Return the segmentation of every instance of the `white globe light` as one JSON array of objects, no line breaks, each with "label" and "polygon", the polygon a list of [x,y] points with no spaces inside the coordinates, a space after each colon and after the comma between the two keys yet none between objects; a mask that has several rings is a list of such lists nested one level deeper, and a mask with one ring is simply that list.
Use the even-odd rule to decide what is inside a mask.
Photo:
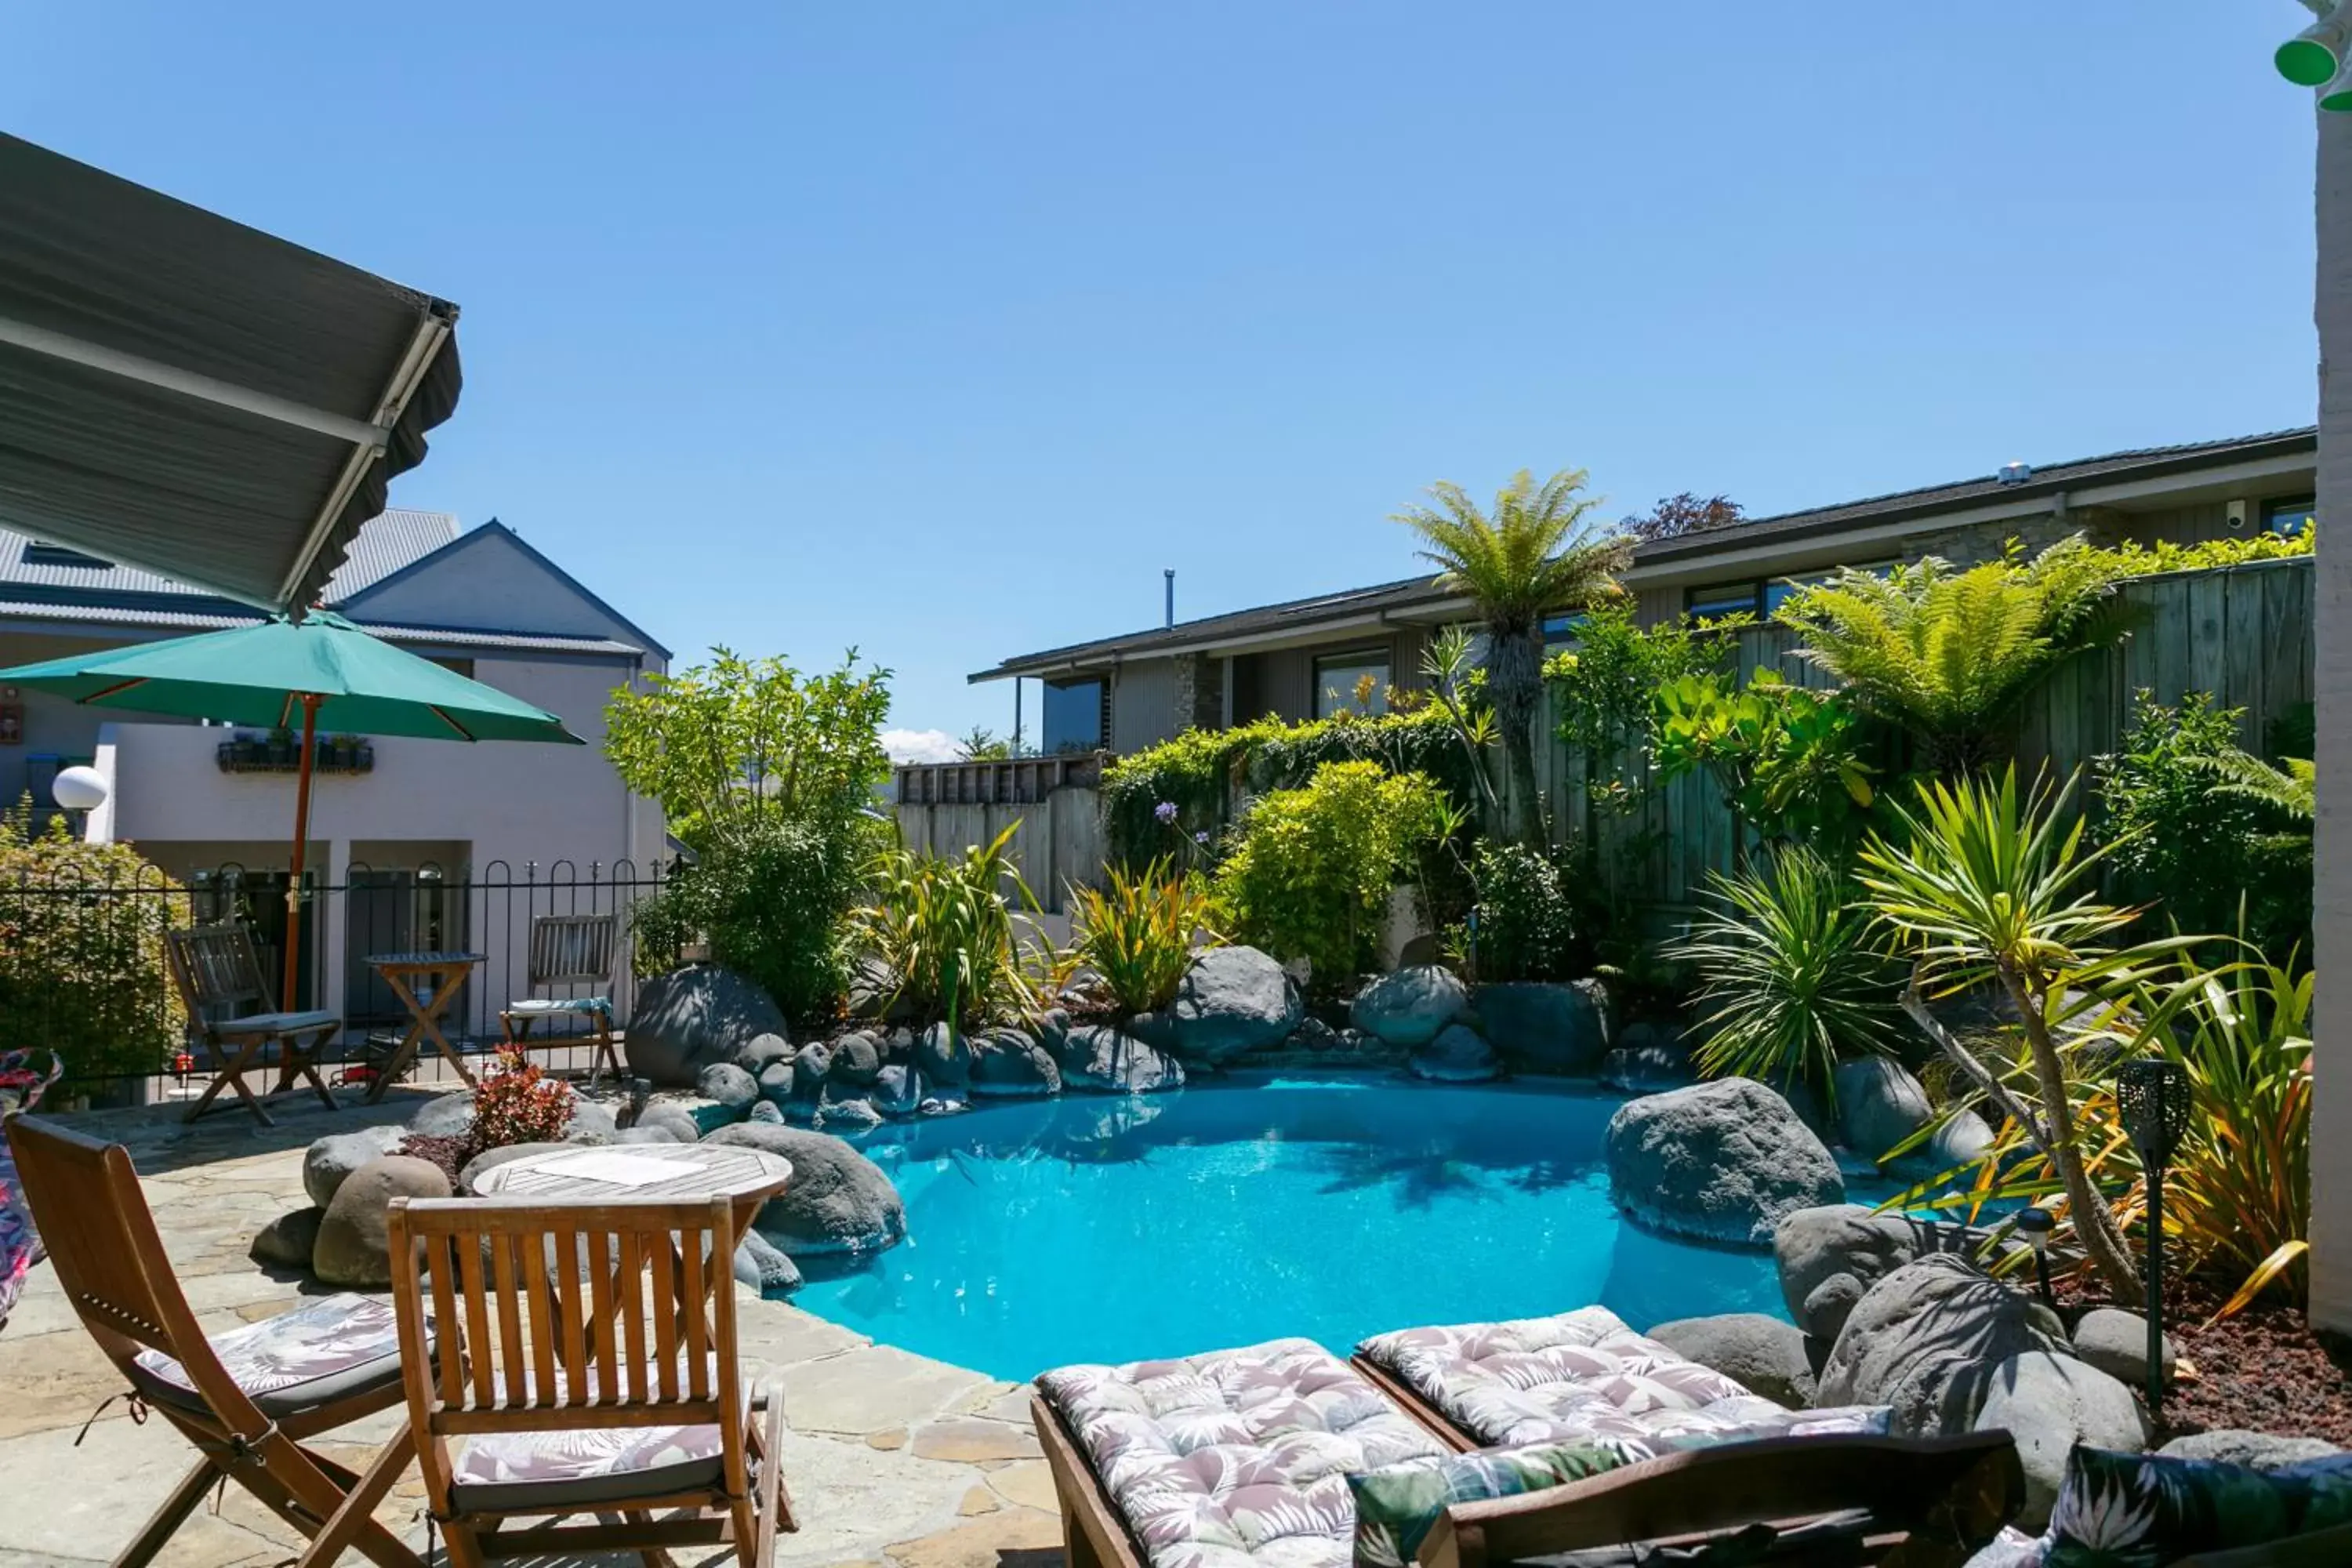
[{"label": "white globe light", "polygon": [[109,784],[103,775],[91,767],[77,765],[61,770],[54,778],[51,788],[52,798],[59,808],[76,811],[93,811],[105,803],[110,794]]}]

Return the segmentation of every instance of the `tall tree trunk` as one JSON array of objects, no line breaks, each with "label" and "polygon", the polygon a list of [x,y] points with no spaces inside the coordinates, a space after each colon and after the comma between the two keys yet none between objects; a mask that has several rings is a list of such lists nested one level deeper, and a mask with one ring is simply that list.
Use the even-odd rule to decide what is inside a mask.
[{"label": "tall tree trunk", "polygon": [[[2331,375],[2334,365],[2352,363],[2352,114],[2320,112],[2317,136],[2315,320],[2320,342],[2317,512],[2323,531],[2315,563],[2315,688],[2318,700],[2315,889],[2315,968],[2322,974],[2343,975],[2352,964],[2352,538],[2343,531],[2352,527],[2352,372],[2340,383]],[[2310,1314],[2315,1325],[2352,1332],[2352,986],[2322,984],[2315,1002],[2309,1238],[2312,1246]]]},{"label": "tall tree trunk", "polygon": [[2028,1042],[2051,1138],[2051,1154],[2066,1194],[2076,1237],[2089,1260],[2118,1301],[2136,1305],[2142,1297],[2142,1282],[2109,1207],[2093,1184],[2083,1161],[2063,1067],[2042,1015],[2040,1001],[2023,977],[2005,968],[2000,977],[2018,1012]]},{"label": "tall tree trunk", "polygon": [[1536,772],[1533,727],[1541,690],[1541,654],[1538,636],[1532,630],[1514,633],[1490,628],[1486,659],[1487,696],[1493,705],[1505,749],[1511,784],[1507,805],[1508,837],[1533,848],[1544,847],[1545,814]]}]

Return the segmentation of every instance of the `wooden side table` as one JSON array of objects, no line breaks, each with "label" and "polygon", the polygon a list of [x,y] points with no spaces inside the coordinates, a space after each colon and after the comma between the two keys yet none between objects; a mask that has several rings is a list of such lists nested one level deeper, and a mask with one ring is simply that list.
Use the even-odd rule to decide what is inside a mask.
[{"label": "wooden side table", "polygon": [[366,1103],[376,1103],[414,1060],[427,1037],[469,1089],[477,1085],[474,1078],[440,1027],[438,1020],[473,969],[487,961],[484,953],[458,952],[414,952],[368,955],[364,962],[378,972],[408,1008],[413,1019],[399,1047],[367,1091]]}]

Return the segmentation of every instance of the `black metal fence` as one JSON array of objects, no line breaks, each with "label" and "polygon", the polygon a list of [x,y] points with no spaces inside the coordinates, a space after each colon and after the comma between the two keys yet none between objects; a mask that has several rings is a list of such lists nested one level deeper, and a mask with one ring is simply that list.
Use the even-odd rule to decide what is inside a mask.
[{"label": "black metal fence", "polygon": [[[381,1055],[407,1030],[414,1015],[371,958],[430,951],[479,955],[439,1022],[461,1053],[488,1055],[503,1040],[499,1013],[512,1001],[531,996],[609,996],[616,1026],[627,1019],[635,994],[635,910],[667,884],[672,867],[562,860],[515,867],[497,859],[479,867],[352,865],[340,884],[306,873],[293,951],[298,1007],[335,1009],[346,1026],[323,1054],[341,1068]],[[288,958],[288,874],[222,864],[177,879],[149,864],[126,878],[93,877],[77,866],[0,877],[0,1047],[55,1048],[67,1058],[68,1079],[59,1091],[100,1104],[142,1103],[196,1093],[209,1079],[207,1057],[194,1045],[165,953],[165,931],[198,925],[239,922],[250,932],[271,1007],[277,1005]],[[612,972],[606,980],[534,984],[530,972],[533,923],[548,916],[611,915],[614,919]],[[586,1069],[585,1016],[562,1014],[535,1024],[533,1039],[551,1039],[551,1050],[532,1055],[560,1070]],[[428,1043],[415,1064],[419,1079],[452,1077]]]}]

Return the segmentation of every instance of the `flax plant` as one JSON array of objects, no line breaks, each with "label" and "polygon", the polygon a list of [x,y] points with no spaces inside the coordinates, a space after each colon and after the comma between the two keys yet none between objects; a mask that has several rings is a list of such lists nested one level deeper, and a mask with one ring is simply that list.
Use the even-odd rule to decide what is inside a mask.
[{"label": "flax plant", "polygon": [[1036,995],[1019,959],[1019,927],[1038,905],[1009,857],[1017,822],[983,847],[969,847],[957,860],[895,847],[877,858],[871,870],[872,901],[853,913],[853,940],[880,964],[892,984],[890,1005],[907,1005],[924,1021],[946,1020],[961,1029],[1025,1016],[1035,1010]]},{"label": "flax plant", "polygon": [[1162,857],[1138,872],[1111,868],[1108,889],[1071,886],[1074,938],[1066,955],[1072,968],[1082,967],[1097,975],[1122,1016],[1161,1009],[1172,1003],[1198,945],[1221,945],[1223,939],[1210,929],[1210,899],[1205,885]]}]

